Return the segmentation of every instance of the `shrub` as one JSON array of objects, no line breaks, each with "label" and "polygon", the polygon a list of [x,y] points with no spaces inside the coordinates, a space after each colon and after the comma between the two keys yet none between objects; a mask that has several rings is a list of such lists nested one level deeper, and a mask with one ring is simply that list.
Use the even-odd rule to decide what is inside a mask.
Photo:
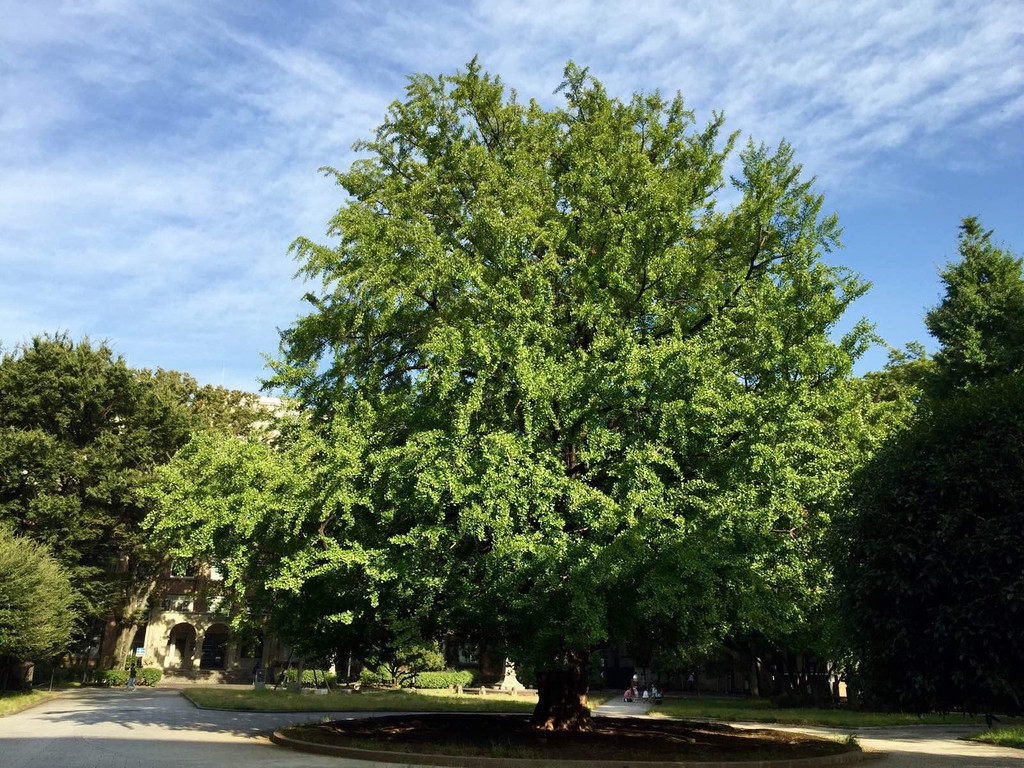
[{"label": "shrub", "polygon": [[[333,685],[337,682],[337,678],[336,674],[327,672],[324,670],[316,670],[316,680],[314,680],[314,670],[310,669],[304,669],[302,675],[302,684],[305,686],[313,686],[318,683],[322,683],[325,677],[328,683]],[[292,669],[287,671],[287,682],[296,682],[298,674],[298,669]]]},{"label": "shrub", "polygon": [[459,685],[466,687],[472,684],[474,680],[473,673],[469,670],[450,670],[421,672],[416,676],[416,687],[426,689],[444,689]]},{"label": "shrub", "polygon": [[[142,668],[136,670],[136,684],[140,686],[156,686],[162,679],[162,670],[158,668]],[[113,687],[125,686],[129,677],[129,671],[122,669],[105,670],[102,674],[102,684]]]},{"label": "shrub", "polygon": [[360,673],[359,678],[360,682],[363,686],[376,687],[392,687],[392,678],[389,672],[382,668],[374,669],[366,667]]},{"label": "shrub", "polygon": [[125,685],[128,679],[129,673],[127,670],[119,669],[111,669],[103,672],[102,682],[106,685],[115,687]]}]

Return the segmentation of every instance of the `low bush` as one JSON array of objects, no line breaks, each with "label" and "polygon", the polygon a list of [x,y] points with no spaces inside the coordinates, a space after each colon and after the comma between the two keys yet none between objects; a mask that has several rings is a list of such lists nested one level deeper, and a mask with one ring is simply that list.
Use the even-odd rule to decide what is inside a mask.
[{"label": "low bush", "polygon": [[103,671],[102,680],[103,684],[116,687],[126,685],[129,675],[129,671],[121,669],[112,669]]},{"label": "low bush", "polygon": [[373,687],[382,687],[380,688],[392,687],[392,678],[389,672],[383,669],[374,669],[366,667],[360,672],[359,679],[362,686]]},{"label": "low bush", "polygon": [[452,670],[447,670],[418,673],[416,677],[416,687],[426,689],[445,689],[460,685],[464,687],[470,686],[474,681],[474,674],[469,670]]},{"label": "low bush", "polygon": [[[158,668],[143,668],[136,671],[136,684],[139,686],[156,686],[162,679],[162,670]],[[113,669],[111,670],[105,670],[102,674],[102,683],[107,686],[118,687],[126,685],[129,677],[129,670]]]},{"label": "low bush", "polygon": [[[327,682],[332,685],[337,682],[337,678],[336,674],[327,672],[323,670],[316,670],[316,679],[314,679],[314,670],[310,669],[304,669],[302,675],[302,684],[305,686],[313,686],[317,684],[322,684],[326,676]],[[296,682],[298,674],[298,669],[292,669],[287,671],[287,682]]]}]

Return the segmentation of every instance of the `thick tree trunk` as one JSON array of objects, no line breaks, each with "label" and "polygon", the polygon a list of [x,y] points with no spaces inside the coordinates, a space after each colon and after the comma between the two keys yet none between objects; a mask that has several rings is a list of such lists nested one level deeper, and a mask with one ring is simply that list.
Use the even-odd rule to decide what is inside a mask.
[{"label": "thick tree trunk", "polygon": [[760,697],[759,670],[759,663],[756,658],[752,658],[750,663],[748,679],[749,695],[754,698]]},{"label": "thick tree trunk", "polygon": [[116,623],[115,638],[109,657],[103,659],[101,663],[104,668],[118,668],[125,663],[127,656],[134,650],[131,645],[140,623],[146,620],[144,612],[157,583],[156,577],[130,585],[126,592],[123,603],[118,607],[114,619]]},{"label": "thick tree trunk", "polygon": [[573,731],[590,731],[594,725],[587,704],[588,677],[587,672],[586,655],[572,657],[571,666],[567,669],[544,670],[538,674],[538,702],[531,719],[532,726],[542,730]]}]

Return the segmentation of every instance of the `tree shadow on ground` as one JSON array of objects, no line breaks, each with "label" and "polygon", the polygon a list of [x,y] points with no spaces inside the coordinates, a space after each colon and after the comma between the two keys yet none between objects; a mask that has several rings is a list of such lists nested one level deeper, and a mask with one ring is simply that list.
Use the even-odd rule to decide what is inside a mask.
[{"label": "tree shadow on ground", "polygon": [[[199,709],[176,691],[140,689],[134,692],[101,689],[78,691],[21,714],[26,720],[20,729],[21,722],[9,721],[6,730],[14,735],[46,735],[49,731],[58,732],[61,725],[72,726],[106,727],[126,731],[154,728],[171,731],[190,731],[246,737],[265,735],[274,729],[285,725],[319,722],[327,715],[332,719],[346,719],[347,713],[324,713],[312,712],[278,713],[240,712]],[[354,713],[364,718],[367,713]]]}]

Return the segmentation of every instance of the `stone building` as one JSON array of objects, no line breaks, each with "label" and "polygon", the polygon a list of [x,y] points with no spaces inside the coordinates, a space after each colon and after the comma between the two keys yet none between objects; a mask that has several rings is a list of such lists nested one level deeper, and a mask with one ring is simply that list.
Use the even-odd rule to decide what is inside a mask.
[{"label": "stone building", "polygon": [[287,659],[287,647],[268,634],[243,643],[233,636],[230,626],[231,620],[223,608],[222,577],[214,566],[186,567],[173,567],[161,579],[153,595],[145,624],[139,627],[132,645],[145,666],[159,666],[167,677],[201,681],[250,681],[253,667],[258,663],[264,668]]}]

